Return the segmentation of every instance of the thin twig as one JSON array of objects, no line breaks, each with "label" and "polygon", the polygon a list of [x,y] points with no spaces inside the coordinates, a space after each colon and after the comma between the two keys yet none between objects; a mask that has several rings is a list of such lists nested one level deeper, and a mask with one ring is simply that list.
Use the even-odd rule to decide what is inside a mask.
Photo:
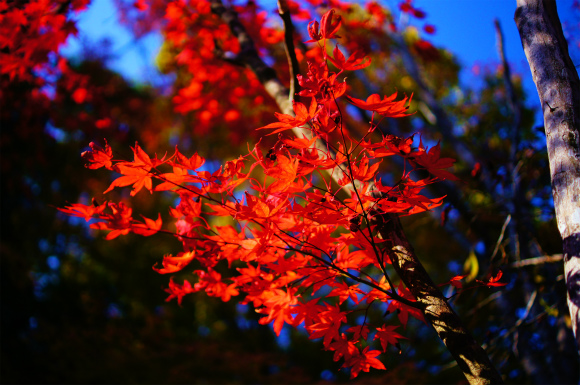
[{"label": "thin twig", "polygon": [[497,291],[482,301],[478,302],[470,311],[466,313],[465,317],[469,317],[476,313],[479,309],[501,297],[503,293],[502,291]]},{"label": "thin twig", "polygon": [[490,258],[490,265],[498,251],[501,244],[503,240],[505,233],[505,231],[511,219],[511,215],[508,215],[503,225],[494,250]]},{"label": "thin twig", "polygon": [[543,264],[548,263],[561,262],[564,258],[564,254],[555,254],[553,255],[548,255],[520,260],[507,266],[513,268],[518,268]]},{"label": "thin twig", "polygon": [[518,352],[517,348],[519,337],[519,332],[517,328],[519,327],[528,316],[532,306],[536,298],[537,294],[537,290],[534,290],[534,291],[530,297],[524,313],[516,322],[514,326],[515,329],[514,334],[513,342],[512,346],[512,350],[516,356],[516,357],[519,356],[519,352]]}]

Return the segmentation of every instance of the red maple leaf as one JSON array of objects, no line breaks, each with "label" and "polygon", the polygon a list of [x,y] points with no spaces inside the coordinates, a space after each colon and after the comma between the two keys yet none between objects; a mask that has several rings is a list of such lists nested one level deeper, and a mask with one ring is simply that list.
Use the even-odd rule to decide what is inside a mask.
[{"label": "red maple leaf", "polygon": [[433,147],[428,152],[425,152],[422,141],[419,147],[419,151],[415,153],[414,162],[422,166],[433,175],[437,176],[441,179],[458,180],[458,177],[445,170],[453,166],[455,160],[451,158],[440,158],[440,143]]},{"label": "red maple leaf", "polygon": [[195,292],[189,281],[185,280],[184,281],[183,285],[179,285],[173,282],[173,277],[170,278],[169,287],[165,291],[171,295],[165,300],[168,302],[173,298],[177,298],[178,304],[181,305],[183,297],[187,294]]},{"label": "red maple leaf", "polygon": [[103,192],[104,194],[110,192],[116,187],[122,187],[130,185],[134,185],[130,195],[133,196],[139,192],[144,187],[152,193],[152,177],[151,169],[163,163],[164,159],[160,160],[156,158],[152,159],[142,150],[140,146],[137,143],[133,149],[134,155],[134,162],[122,162],[115,165],[115,170],[124,175],[113,181],[107,190]]},{"label": "red maple leaf", "polygon": [[263,325],[273,321],[274,332],[279,336],[284,323],[292,324],[293,320],[292,315],[292,307],[298,302],[294,294],[294,290],[289,289],[286,291],[280,289],[276,289],[267,292],[265,301],[263,302],[264,308],[256,310],[257,312],[269,315],[260,319],[259,323]]},{"label": "red maple leaf", "polygon": [[86,205],[78,203],[79,204],[73,204],[64,208],[58,208],[58,210],[67,214],[73,216],[84,218],[87,222],[95,216],[101,214],[107,206],[105,201],[102,205]]},{"label": "red maple leaf", "polygon": [[376,329],[377,331],[374,337],[374,340],[379,339],[384,352],[386,352],[388,344],[397,345],[399,339],[407,339],[398,333],[394,332],[394,330],[399,327],[395,325],[393,326],[389,326],[383,325],[383,327]]},{"label": "red maple leaf", "polygon": [[366,325],[358,325],[349,328],[345,331],[353,333],[353,339],[356,340],[362,339],[366,340],[368,336],[369,332],[369,327]]},{"label": "red maple leaf", "polygon": [[161,214],[158,214],[158,218],[155,220],[148,218],[142,216],[144,220],[144,223],[136,223],[132,225],[132,232],[144,236],[150,236],[156,233],[160,230],[162,225]]},{"label": "red maple leaf", "polygon": [[309,338],[314,339],[324,337],[323,342],[325,348],[328,348],[330,343],[334,340],[339,339],[339,329],[342,322],[346,322],[346,312],[341,311],[339,305],[331,306],[326,303],[327,311],[321,311],[318,316],[318,321],[307,327],[307,330],[310,334]]},{"label": "red maple leaf", "polygon": [[130,195],[133,196],[137,193],[144,187],[152,193],[152,181],[150,172],[146,169],[133,167],[128,167],[118,163],[117,168],[124,176],[118,178],[112,182],[108,189],[103,192],[103,195],[111,191],[116,187],[122,187],[130,185],[134,185]]},{"label": "red maple leaf", "polygon": [[314,135],[311,139],[303,138],[287,139],[283,139],[284,144],[292,148],[299,149],[301,149],[310,148],[314,142],[319,138],[315,136]]},{"label": "red maple leaf", "polygon": [[341,70],[352,71],[362,69],[368,67],[371,63],[371,58],[367,56],[366,57],[362,51],[356,51],[346,60],[344,55],[337,46],[336,46],[333,52],[334,57],[329,56],[328,58],[335,66]]},{"label": "red maple leaf", "polygon": [[205,159],[196,153],[192,157],[188,158],[179,152],[179,151],[176,145],[174,157],[171,157],[175,160],[167,163],[174,166],[180,166],[189,170],[195,170],[202,166],[205,162]]},{"label": "red maple leaf", "polygon": [[154,270],[160,274],[164,274],[173,273],[182,270],[186,266],[194,259],[195,255],[194,250],[189,252],[183,252],[174,257],[174,256],[168,254],[163,257],[162,268],[157,268],[156,266],[157,264],[153,266],[153,270]]},{"label": "red maple leaf", "polygon": [[333,356],[334,361],[338,361],[342,357],[348,359],[355,354],[359,352],[353,341],[347,339],[344,333],[341,336],[341,337],[332,342],[329,346],[329,350],[335,351],[334,358]]},{"label": "red maple leaf", "polygon": [[199,282],[194,285],[194,290],[196,291],[205,290],[206,294],[213,297],[220,297],[225,302],[229,301],[231,297],[239,294],[236,282],[230,284],[223,282],[221,274],[211,268],[208,267],[207,271],[199,270],[193,272],[199,276]]},{"label": "red maple leaf", "polygon": [[112,150],[105,138],[105,147],[104,149],[96,143],[92,142],[89,143],[91,150],[83,152],[80,156],[89,163],[84,166],[91,169],[97,169],[101,167],[105,167],[111,170],[112,168],[112,156],[113,158]]},{"label": "red maple leaf", "polygon": [[499,282],[503,274],[503,273],[500,269],[495,277],[490,277],[488,281],[486,282],[478,280],[475,280],[478,282],[486,286],[491,287],[499,287],[507,285],[507,283]]},{"label": "red maple leaf", "polygon": [[265,174],[275,179],[275,180],[268,188],[268,193],[272,194],[286,191],[294,181],[297,175],[299,160],[295,158],[291,159],[283,155],[277,155],[277,165],[265,170]]},{"label": "red maple leaf", "polygon": [[317,108],[317,103],[314,97],[312,99],[309,109],[302,103],[293,101],[293,105],[295,116],[275,112],[275,116],[278,118],[279,122],[275,122],[259,128],[257,130],[276,128],[278,129],[268,134],[270,135],[297,127],[301,127],[306,124],[315,116]]},{"label": "red maple leaf", "polygon": [[[347,299],[349,298],[356,304],[360,303],[357,294],[363,293],[358,289],[357,285],[352,285],[350,286],[343,282],[339,282],[334,288],[327,296],[330,297],[335,296],[339,296],[339,304],[341,304]],[[344,269],[343,265],[340,266]]]},{"label": "red maple leaf", "polygon": [[253,219],[265,219],[270,218],[279,212],[282,208],[288,204],[287,200],[278,198],[276,196],[258,197],[245,192],[246,204],[245,206],[236,203],[236,212],[235,217],[240,220]]},{"label": "red maple leaf", "polygon": [[385,366],[381,361],[376,358],[381,352],[377,350],[371,350],[368,345],[363,351],[353,355],[347,360],[346,359],[342,367],[351,367],[351,379],[357,377],[360,371],[369,372],[371,367],[382,370],[386,370]]},{"label": "red maple leaf", "polygon": [[[392,300],[389,304],[387,311],[391,312],[396,310],[400,323],[406,328],[409,316],[410,314],[415,318],[420,320],[425,323],[424,315],[423,315],[422,311],[414,307],[412,307],[396,300]],[[416,302],[416,300],[408,289],[404,287],[402,281],[399,286],[397,291],[398,295],[412,302]]]},{"label": "red maple leaf", "polygon": [[466,277],[468,276],[466,275],[460,275],[453,277],[449,282],[449,284],[458,289],[460,289],[463,287],[463,283],[460,281],[462,280]]},{"label": "red maple leaf", "polygon": [[385,96],[382,100],[378,94],[374,94],[368,97],[366,101],[347,96],[354,105],[362,109],[376,112],[385,117],[403,117],[411,115],[407,112],[409,108],[412,98],[412,94],[410,98],[405,97],[401,100],[395,101],[397,94],[396,92],[389,96]]},{"label": "red maple leaf", "polygon": [[381,162],[378,162],[369,167],[369,158],[365,155],[361,160],[358,166],[356,164],[352,164],[353,174],[353,178],[362,181],[366,181],[372,179],[375,175]]},{"label": "red maple leaf", "polygon": [[319,23],[316,21],[311,21],[308,25],[308,32],[311,39],[304,43],[316,42],[322,39],[341,38],[336,33],[340,27],[342,20],[341,15],[334,15],[335,11],[334,9],[331,9],[322,16],[320,24],[321,26],[319,33]]},{"label": "red maple leaf", "polygon": [[132,223],[132,209],[126,206],[123,202],[117,203],[110,202],[106,205],[111,209],[112,214],[101,214],[98,218],[107,220],[104,222],[100,222],[91,224],[90,227],[94,229],[105,230],[112,230],[104,239],[110,240],[115,238],[120,235],[126,235],[131,231]]},{"label": "red maple leaf", "polygon": [[184,184],[190,182],[198,182],[203,181],[203,179],[189,174],[186,168],[175,166],[173,168],[173,172],[169,173],[165,173],[158,175],[158,178],[164,181],[155,187],[153,191],[164,191],[172,189],[178,189],[183,188]]}]

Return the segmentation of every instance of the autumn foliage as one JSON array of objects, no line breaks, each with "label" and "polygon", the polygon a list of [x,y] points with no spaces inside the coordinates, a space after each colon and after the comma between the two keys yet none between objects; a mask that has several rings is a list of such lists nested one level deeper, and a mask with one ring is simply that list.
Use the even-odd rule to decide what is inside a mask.
[{"label": "autumn foliage", "polygon": [[[260,140],[247,153],[211,171],[199,154],[185,155],[176,148],[172,155],[150,156],[137,144],[132,148],[134,160],[121,159],[106,142],[102,145],[91,143],[90,150],[81,154],[89,169],[105,168],[119,175],[104,192],[131,186],[131,197],[144,190],[152,194],[172,194],[178,203],[156,218],[134,217],[128,203],[107,201],[70,205],[60,211],[89,220],[91,228],[107,231],[107,239],[131,233],[147,236],[173,236],[183,244],[183,250],[164,257],[153,269],[161,274],[190,273],[192,278],[169,279],[167,301],[175,299],[180,305],[184,296],[201,291],[225,301],[236,300],[253,306],[262,317],[260,324],[271,324],[278,335],[285,325],[304,329],[311,339],[322,339],[324,349],[333,352],[335,361],[341,360],[353,377],[372,368],[386,369],[378,357],[390,351],[398,351],[409,316],[425,322],[421,308],[404,284],[392,282],[389,254],[392,241],[379,237],[378,226],[391,215],[406,216],[430,210],[442,204],[444,197],[431,198],[423,194],[425,187],[440,181],[457,179],[449,170],[453,165],[454,159],[442,157],[439,143],[427,146],[418,135],[405,138],[380,134],[376,129],[382,119],[408,117],[412,95],[373,95],[360,99],[350,94],[344,73],[366,68],[371,62],[361,50],[348,53],[330,41],[339,37],[341,18],[333,9],[308,25],[309,43],[315,44],[318,55],[309,60],[307,73],[298,77],[301,90],[293,104],[294,114],[276,113],[274,122],[254,129],[277,138],[273,145],[265,147]],[[347,105],[367,111],[372,117],[363,136],[358,138],[347,130],[343,113]],[[196,80],[176,96],[177,109],[185,111],[197,108],[203,81]],[[178,22],[186,10],[173,2],[168,36],[176,45],[183,41],[184,25]],[[400,157],[405,165],[403,173],[385,178],[380,166],[384,157]],[[371,307],[388,314],[396,311],[399,324],[373,323],[365,317]],[[199,41],[191,39],[178,58],[195,67],[195,61],[188,57],[206,37],[199,36]],[[244,118],[210,107],[201,122],[209,123],[214,113],[235,121]],[[187,18],[190,23],[204,22],[203,15],[209,11],[205,2],[199,2],[199,16]],[[282,38],[276,33],[260,30],[266,43]],[[211,61],[203,66],[208,81],[216,74]],[[461,289],[461,277],[450,278],[449,284]],[[499,286],[500,275],[481,285]],[[233,104],[241,102],[235,90],[228,94]],[[236,50],[236,40],[225,39],[228,49]],[[309,135],[296,135],[293,130],[300,127]],[[411,7],[404,12],[420,12]],[[226,75],[219,81],[230,82]]]}]

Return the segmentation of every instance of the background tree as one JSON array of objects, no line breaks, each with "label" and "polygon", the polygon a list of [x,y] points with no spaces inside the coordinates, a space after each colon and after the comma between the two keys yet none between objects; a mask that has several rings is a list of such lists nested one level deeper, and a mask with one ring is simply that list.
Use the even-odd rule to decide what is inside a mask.
[{"label": "background tree", "polygon": [[580,205],[578,198],[580,186],[580,82],[576,68],[568,53],[568,45],[564,37],[555,2],[547,1],[518,1],[515,18],[523,45],[538,92],[543,111],[551,173],[552,188],[558,226],[563,242],[564,261],[568,303],[574,332],[580,346],[578,327],[580,323]]}]

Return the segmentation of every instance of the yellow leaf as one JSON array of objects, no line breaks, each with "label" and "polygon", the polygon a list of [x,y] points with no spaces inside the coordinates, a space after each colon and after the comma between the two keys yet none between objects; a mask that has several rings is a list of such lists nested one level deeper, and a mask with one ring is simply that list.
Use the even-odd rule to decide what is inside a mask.
[{"label": "yellow leaf", "polygon": [[477,276],[479,271],[479,265],[477,257],[473,249],[471,249],[470,253],[467,258],[464,264],[464,273],[469,275],[465,278],[466,282],[470,282],[474,280]]}]

